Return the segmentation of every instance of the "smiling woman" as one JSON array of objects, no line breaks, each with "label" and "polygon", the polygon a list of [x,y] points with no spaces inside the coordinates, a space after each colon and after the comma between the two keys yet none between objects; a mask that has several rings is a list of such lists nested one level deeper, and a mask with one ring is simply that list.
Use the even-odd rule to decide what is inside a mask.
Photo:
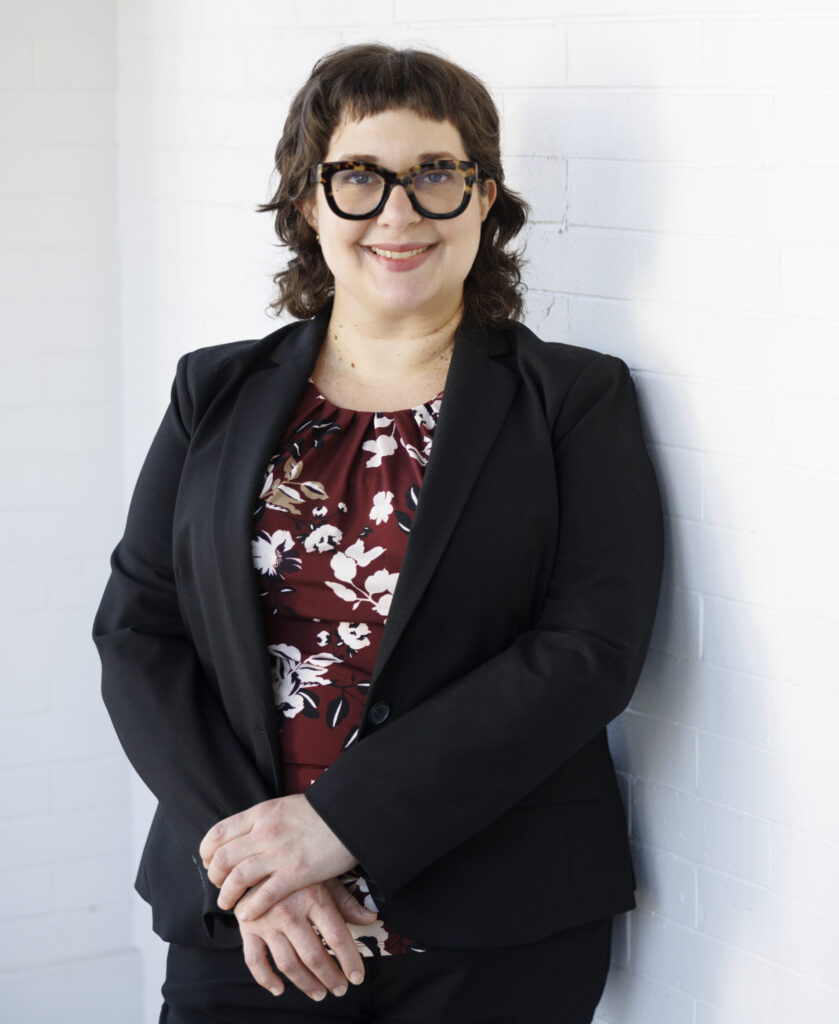
[{"label": "smiling woman", "polygon": [[623,812],[604,727],[628,702],[644,661],[657,601],[662,555],[661,509],[630,376],[622,361],[587,349],[539,341],[522,325],[519,256],[507,248],[525,222],[526,205],[505,186],[496,109],[485,87],[465,70],[432,54],[365,44],[326,55],[294,99],[276,155],[278,191],[266,206],[292,259],[276,276],[278,309],[302,318],[259,340],[201,349],[180,360],[168,410],[142,471],[93,631],[103,662],[103,695],[126,751],[160,802],[136,882],[170,948],[161,1022],[381,1022],[590,1021],[607,975],[612,916],[633,906],[633,880]]},{"label": "smiling woman", "polygon": [[[447,188],[456,192],[450,203],[450,216],[430,219],[404,184],[387,183],[382,176],[367,199],[368,217],[347,216],[341,202],[357,204],[360,199],[330,201],[325,186],[296,203],[319,240],[322,255],[333,276],[333,323],[350,324],[365,335],[386,333],[410,339],[410,355],[431,358],[450,344],[452,329],[460,320],[464,282],[476,259],[483,224],[496,196],[495,182],[482,179],[476,192],[465,193],[468,179],[456,172]],[[408,168],[428,162],[428,153],[444,151],[450,162],[468,160],[465,145],[454,125],[449,120],[432,120],[402,107],[354,120],[345,116],[331,135],[326,165],[361,159],[353,154],[363,153],[365,161],[388,168]],[[416,338],[434,338],[428,353],[416,347]],[[328,341],[322,355],[324,366],[332,364]],[[341,197],[348,187],[368,191],[368,185],[347,185],[338,190]],[[393,350],[390,340],[384,358]]]}]

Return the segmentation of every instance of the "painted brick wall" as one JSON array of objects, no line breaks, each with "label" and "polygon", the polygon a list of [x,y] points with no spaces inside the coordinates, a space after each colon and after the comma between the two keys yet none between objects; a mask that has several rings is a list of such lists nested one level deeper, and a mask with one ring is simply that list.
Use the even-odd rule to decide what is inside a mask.
[{"label": "painted brick wall", "polygon": [[[7,479],[16,481],[4,503],[11,651],[34,634],[52,606],[62,635],[61,659],[40,643],[52,671],[16,655],[3,727],[19,760],[9,766],[2,828],[15,812],[30,824],[26,839],[14,820],[4,850],[18,850],[42,900],[44,872],[30,854],[68,818],[49,758],[85,761],[68,742],[107,743],[93,708],[54,709],[65,648],[74,653],[77,690],[92,694],[77,560],[48,599],[29,571],[34,506],[21,492],[46,487],[73,525],[40,561],[68,563],[90,524],[90,592],[100,586],[102,554],[117,534],[114,482],[100,467],[120,460],[129,487],[164,404],[177,355],[194,346],[267,333],[271,273],[278,260],[268,219],[251,211],[267,195],[272,153],[289,98],[319,54],[342,43],[370,39],[435,47],[483,75],[502,107],[508,177],[534,205],[527,241],[530,324],[545,337],[618,353],[633,369],[669,516],[667,573],[652,652],[632,707],[610,729],[630,815],[640,885],[638,910],[616,924],[613,969],[597,1018],[604,1024],[777,1024],[839,1019],[839,843],[836,651],[839,615],[833,584],[839,562],[835,530],[837,401],[837,133],[839,13],[836,2],[763,0],[519,0],[487,0],[473,11],[436,0],[313,4],[272,0],[119,0],[115,30],[109,5],[75,1],[27,7],[49,12],[54,29],[4,3],[0,66],[4,126],[2,186],[8,308],[22,338],[38,319],[38,341],[10,346],[15,385],[4,376]],[[56,144],[88,155],[86,170],[61,175],[74,202],[48,201],[55,181],[36,172]],[[147,962],[145,1022],[155,1020],[161,956],[138,904],[133,935]],[[112,202],[113,53],[117,64],[116,202],[120,304],[114,312]],[[56,255],[77,247],[81,231],[109,242],[51,277]],[[30,905],[15,886],[25,935],[65,910]],[[80,839],[101,834],[107,802],[86,808]],[[147,796],[134,788],[134,856],[150,809]],[[123,441],[116,430],[115,338],[122,358]],[[87,466],[87,477],[69,474],[54,437]],[[90,347],[99,350],[107,371],[77,361]],[[69,426],[51,407],[76,402]],[[60,343],[61,362],[32,353]],[[66,303],[79,305],[71,343]],[[61,892],[61,864],[49,876]],[[68,513],[68,493],[83,509]]]},{"label": "painted brick wall", "polygon": [[[835,280],[839,271],[837,173],[837,4],[758,0],[565,0],[489,0],[469,11],[443,0],[312,4],[196,2],[125,7],[120,27],[120,142],[122,223],[137,226],[121,238],[124,276],[138,285],[123,291],[124,341],[161,403],[177,354],[193,345],[265,333],[271,267],[270,226],[250,210],[264,196],[272,149],[290,96],[318,55],[341,43],[372,39],[437,48],[484,76],[502,107],[509,178],[532,201],[534,216],[528,235],[529,321],[546,336],[622,355],[633,368],[668,511],[668,566],[653,652],[632,707],[611,729],[631,819],[640,883],[639,910],[616,926],[613,970],[598,1016],[610,1024],[722,1024],[839,1019],[839,817],[837,810],[839,692],[831,655],[839,639],[839,606],[832,590],[839,559],[835,530],[837,385]],[[148,435],[146,399],[128,433],[131,460],[137,461]]]},{"label": "painted brick wall", "polygon": [[91,620],[105,577],[106,559],[120,525],[122,461],[116,252],[115,117],[116,80],[115,13],[110,0],[30,0],[26,4],[0,2],[0,319],[2,326],[0,389],[0,686],[0,1020],[39,1024],[78,1019],[112,1024],[114,999],[125,1007],[119,1019],[139,1022],[139,953],[131,947],[129,775],[98,696],[98,660],[89,639]]}]

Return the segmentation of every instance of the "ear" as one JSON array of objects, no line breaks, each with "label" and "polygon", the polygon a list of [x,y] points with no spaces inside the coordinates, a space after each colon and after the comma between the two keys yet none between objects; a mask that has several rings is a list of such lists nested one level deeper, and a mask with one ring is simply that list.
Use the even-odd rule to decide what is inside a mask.
[{"label": "ear", "polygon": [[318,233],[317,210],[314,200],[311,198],[293,200],[295,207],[316,234]]},{"label": "ear", "polygon": [[482,222],[486,219],[487,215],[497,196],[497,186],[494,180],[488,179],[482,182],[478,192],[481,212],[481,218]]}]

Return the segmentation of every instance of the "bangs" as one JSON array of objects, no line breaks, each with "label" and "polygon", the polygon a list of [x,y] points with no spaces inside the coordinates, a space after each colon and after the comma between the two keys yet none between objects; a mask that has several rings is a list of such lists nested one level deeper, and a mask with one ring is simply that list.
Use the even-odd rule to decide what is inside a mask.
[{"label": "bangs", "polygon": [[[462,71],[429,54],[413,50],[394,51],[386,47],[368,46],[359,49],[354,60],[342,62],[342,66],[331,75],[323,112],[334,127],[343,120],[356,121],[394,109],[404,108],[426,119],[457,123],[457,112],[474,105],[474,101],[464,95]],[[316,64],[313,77],[319,72]]]},{"label": "bangs", "polygon": [[387,53],[384,59],[365,61],[367,67],[355,67],[335,83],[332,101],[347,120],[355,121],[391,110],[403,108],[432,121],[448,121],[452,119],[452,110],[457,108],[458,84],[451,75],[441,74],[441,68],[428,65],[415,50],[404,50],[394,53]]}]

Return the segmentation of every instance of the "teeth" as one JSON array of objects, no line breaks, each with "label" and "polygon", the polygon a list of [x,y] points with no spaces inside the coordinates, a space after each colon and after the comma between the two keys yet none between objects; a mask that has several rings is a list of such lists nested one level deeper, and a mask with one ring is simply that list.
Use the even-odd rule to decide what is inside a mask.
[{"label": "teeth", "polygon": [[375,254],[390,259],[399,260],[411,258],[422,253],[431,247],[427,245],[422,247],[405,251],[395,251],[379,248],[372,246],[370,247]]}]

